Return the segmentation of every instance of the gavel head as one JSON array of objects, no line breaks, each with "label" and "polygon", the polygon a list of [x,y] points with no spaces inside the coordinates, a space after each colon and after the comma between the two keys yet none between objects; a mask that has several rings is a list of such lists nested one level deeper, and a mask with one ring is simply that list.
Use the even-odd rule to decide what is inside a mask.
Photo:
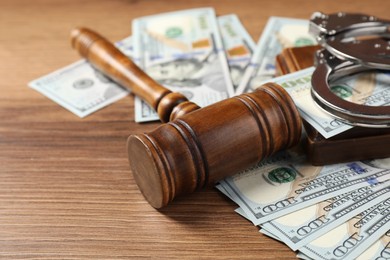
[{"label": "gavel head", "polygon": [[233,97],[195,111],[162,125],[152,132],[144,134],[130,136],[127,143],[129,163],[137,184],[147,201],[155,208],[160,208],[166,205],[178,195],[192,192],[245,169],[280,150],[288,148],[297,144],[301,136],[301,122],[299,114],[291,98],[283,88],[273,83],[267,83],[253,93]]}]

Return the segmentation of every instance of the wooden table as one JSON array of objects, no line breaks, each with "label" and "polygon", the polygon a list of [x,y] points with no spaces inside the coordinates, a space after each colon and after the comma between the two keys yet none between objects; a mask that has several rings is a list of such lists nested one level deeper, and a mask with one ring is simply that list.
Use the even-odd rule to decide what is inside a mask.
[{"label": "wooden table", "polygon": [[174,259],[295,259],[295,254],[282,244],[258,233],[258,228],[234,213],[235,205],[213,188],[207,189],[187,197],[178,199],[168,207],[158,211],[149,206],[138,190],[129,169],[125,147],[127,135],[150,131],[159,123],[140,124],[134,123],[134,105],[132,96],[127,97],[83,119],[77,117],[37,92],[27,87],[29,81],[76,61],[80,57],[69,47],[69,31],[76,26],[85,26],[95,29],[114,42],[131,34],[131,21],[136,17],[174,10],[210,6],[214,7],[218,15],[236,13],[256,42],[269,16],[284,16],[308,19],[313,11],[333,12],[338,11],[365,12],[388,19],[389,2],[381,0],[361,1],[352,0],[336,1],[293,0],[261,1],[232,0],[228,1],[132,0],[98,1],[54,0],[1,0],[0,5],[0,214],[0,256],[4,259],[127,259],[131,258]]}]

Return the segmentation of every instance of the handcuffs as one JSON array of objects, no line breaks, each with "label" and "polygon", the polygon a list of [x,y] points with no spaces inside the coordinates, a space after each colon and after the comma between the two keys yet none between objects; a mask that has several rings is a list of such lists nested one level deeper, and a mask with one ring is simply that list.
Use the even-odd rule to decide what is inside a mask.
[{"label": "handcuffs", "polygon": [[314,100],[322,109],[343,122],[357,126],[385,128],[390,126],[390,104],[385,106],[369,106],[350,102],[339,97],[331,91],[329,83],[335,80],[353,74],[373,70],[390,70],[390,21],[363,14],[342,13],[338,13],[327,15],[316,11],[311,17],[309,31],[316,37],[318,42],[323,48],[316,53],[316,68],[312,76],[312,85],[311,94]]}]

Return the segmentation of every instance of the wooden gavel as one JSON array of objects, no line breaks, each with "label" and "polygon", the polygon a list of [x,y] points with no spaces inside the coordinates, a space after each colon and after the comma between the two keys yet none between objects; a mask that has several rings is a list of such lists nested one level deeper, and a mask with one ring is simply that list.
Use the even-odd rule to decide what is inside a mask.
[{"label": "wooden gavel", "polygon": [[157,111],[162,122],[169,122],[162,125],[152,132],[143,134],[132,135],[128,138],[127,147],[129,163],[136,182],[147,201],[155,208],[160,208],[166,205],[178,195],[189,193],[243,170],[282,149],[288,148],[297,144],[301,136],[301,120],[298,112],[291,98],[283,88],[273,83],[266,84],[254,92],[233,97],[203,108],[187,100],[185,96],[179,93],[174,93],[160,85],[146,74],[102,36],[88,29],[78,28],[71,31],[71,38],[72,46],[97,69],[119,84],[128,88],[135,94],[143,99]]}]

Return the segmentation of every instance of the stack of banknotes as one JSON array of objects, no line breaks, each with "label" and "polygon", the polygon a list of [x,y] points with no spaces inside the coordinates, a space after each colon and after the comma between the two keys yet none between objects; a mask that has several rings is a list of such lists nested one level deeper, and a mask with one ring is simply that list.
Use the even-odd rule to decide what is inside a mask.
[{"label": "stack of banknotes", "polygon": [[[317,167],[308,164],[299,146],[282,152],[245,171],[221,181],[216,187],[240,206],[236,212],[260,227],[261,232],[284,243],[294,251],[299,251],[298,257],[305,259],[390,259],[390,158]],[[321,111],[314,103],[310,94],[313,67],[280,77],[275,77],[275,58],[283,48],[316,44],[315,40],[308,32],[308,20],[277,17],[270,17],[256,45],[235,14],[216,17],[213,8],[201,8],[161,14],[134,19],[132,25],[133,35],[116,43],[117,47],[154,79],[171,90],[184,94],[187,98],[201,106],[205,106],[229,97],[254,90],[266,82],[275,82],[284,87],[292,97],[303,118],[327,139],[351,128]],[[82,118],[126,96],[130,92],[112,81],[82,60],[30,82],[30,86]],[[331,86],[336,93],[353,102],[377,106],[390,103],[387,86],[390,81],[390,74],[378,72],[340,79]],[[142,122],[157,120],[156,112],[140,99],[135,99],[135,121]]]}]

